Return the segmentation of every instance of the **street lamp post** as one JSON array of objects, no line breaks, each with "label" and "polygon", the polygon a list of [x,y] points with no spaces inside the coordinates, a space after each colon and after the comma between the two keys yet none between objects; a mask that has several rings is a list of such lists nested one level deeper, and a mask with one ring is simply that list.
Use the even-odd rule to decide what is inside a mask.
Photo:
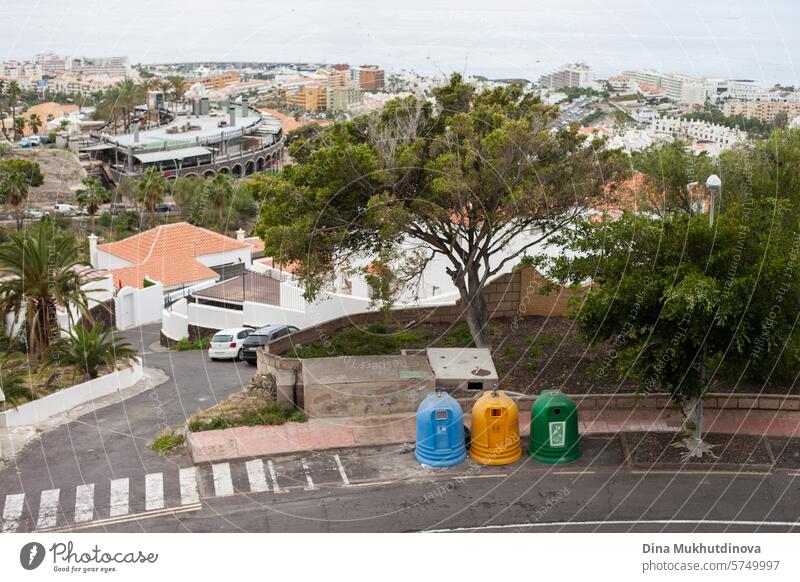
[{"label": "street lamp post", "polygon": [[713,226],[715,206],[715,194],[718,195],[721,193],[721,179],[715,174],[711,174],[706,181],[706,187],[710,193],[710,199],[709,222],[710,226]]},{"label": "street lamp post", "polygon": [[[693,455],[697,457],[702,457],[702,427],[704,408],[704,403],[703,399],[705,390],[705,369],[706,345],[704,342],[702,350],[701,374],[702,376],[701,381],[703,385],[695,407],[695,435],[696,447]],[[709,225],[713,227],[715,207],[715,194],[719,195],[721,192],[721,179],[715,174],[711,174],[706,181],[706,187],[710,193]]]}]

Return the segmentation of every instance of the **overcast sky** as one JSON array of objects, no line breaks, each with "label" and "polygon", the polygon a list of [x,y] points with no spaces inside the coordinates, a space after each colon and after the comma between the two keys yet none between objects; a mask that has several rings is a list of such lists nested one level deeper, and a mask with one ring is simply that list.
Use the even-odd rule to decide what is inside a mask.
[{"label": "overcast sky", "polygon": [[800,58],[799,0],[499,0],[483,1],[406,0],[391,3],[378,0],[240,0],[124,0],[0,0],[0,59],[29,58],[40,52],[94,56],[127,55],[134,62],[213,60],[304,61],[375,63],[390,68],[411,67],[423,72],[460,70],[468,73],[532,78],[566,61],[585,60],[603,76],[630,67],[651,67],[700,75],[757,79],[763,82],[795,83],[799,73],[793,59]]}]

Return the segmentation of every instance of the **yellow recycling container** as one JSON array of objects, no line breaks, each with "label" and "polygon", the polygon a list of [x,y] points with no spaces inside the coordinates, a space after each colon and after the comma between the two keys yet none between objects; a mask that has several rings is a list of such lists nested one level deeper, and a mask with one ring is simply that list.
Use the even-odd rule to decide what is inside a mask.
[{"label": "yellow recycling container", "polygon": [[502,391],[486,391],[477,401],[472,409],[471,420],[471,444],[469,454],[470,458],[479,464],[492,465],[503,465],[515,462],[521,458],[522,452],[520,444],[518,408],[515,402]]}]

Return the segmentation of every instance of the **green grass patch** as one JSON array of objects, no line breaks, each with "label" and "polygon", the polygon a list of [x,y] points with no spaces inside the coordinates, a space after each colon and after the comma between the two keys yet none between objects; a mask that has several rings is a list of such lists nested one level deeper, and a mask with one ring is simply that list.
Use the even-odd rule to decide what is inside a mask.
[{"label": "green grass patch", "polygon": [[184,435],[175,433],[172,429],[163,432],[154,440],[151,446],[153,450],[160,454],[164,454],[172,450],[176,447],[183,445],[185,441]]},{"label": "green grass patch", "polygon": [[287,357],[304,358],[311,358],[341,356],[382,355],[396,354],[402,349],[416,344],[424,340],[428,337],[427,333],[421,331],[405,330],[395,332],[385,325],[376,323],[370,325],[365,329],[353,327],[334,332],[327,341],[316,341],[304,346],[296,346],[287,353]]},{"label": "green grass patch", "polygon": [[287,422],[305,422],[309,419],[305,413],[287,404],[272,403],[257,409],[239,413],[224,413],[208,418],[194,418],[189,423],[189,427],[192,432],[198,432],[244,426],[271,425],[281,425]]},{"label": "green grass patch", "polygon": [[519,352],[514,346],[510,345],[503,346],[502,355],[503,358],[509,360],[516,360],[519,356]]},{"label": "green grass patch", "polygon": [[177,351],[184,351],[204,349],[207,347],[209,340],[208,338],[200,338],[194,340],[182,339],[178,341],[173,345],[172,350]]},{"label": "green grass patch", "polygon": [[442,337],[441,343],[447,347],[474,347],[474,342],[471,333],[467,324],[462,322],[455,326],[452,330]]},{"label": "green grass patch", "polygon": [[531,358],[536,359],[540,358],[544,353],[544,347],[553,347],[557,345],[557,339],[551,335],[539,335],[541,336],[529,338],[527,343],[528,343],[527,353]]}]

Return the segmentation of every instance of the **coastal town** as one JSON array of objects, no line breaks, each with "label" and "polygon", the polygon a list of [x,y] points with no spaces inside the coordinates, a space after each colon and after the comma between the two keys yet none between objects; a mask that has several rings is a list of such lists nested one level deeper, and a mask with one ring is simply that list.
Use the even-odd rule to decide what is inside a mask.
[{"label": "coastal town", "polygon": [[[800,396],[796,384],[800,347],[796,326],[800,305],[800,86],[758,80],[607,64],[593,66],[591,53],[531,78],[497,78],[481,73],[383,64],[375,55],[347,63],[216,60],[149,62],[122,54],[14,54],[0,61],[0,526],[4,535],[200,532],[689,532],[791,532],[800,528]],[[672,540],[641,541],[643,573],[662,570]],[[687,537],[684,547],[757,548]]]}]

